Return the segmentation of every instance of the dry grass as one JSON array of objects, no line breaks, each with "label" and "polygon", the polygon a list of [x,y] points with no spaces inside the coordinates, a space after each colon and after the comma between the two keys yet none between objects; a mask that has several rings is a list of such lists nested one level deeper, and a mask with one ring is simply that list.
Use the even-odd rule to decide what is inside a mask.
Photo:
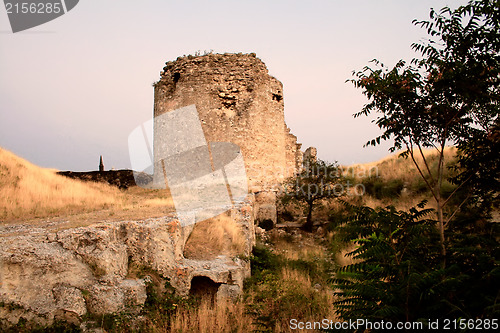
[{"label": "dry grass", "polygon": [[273,243],[275,251],[287,259],[292,260],[303,260],[307,261],[316,260],[326,260],[328,256],[325,249],[310,239],[303,239],[299,245],[294,242],[290,242],[283,239],[279,237],[271,237]]},{"label": "dry grass", "polygon": [[[395,181],[399,181],[411,188],[416,183],[421,182],[423,187],[423,181],[417,168],[409,156],[407,159],[400,157],[398,153],[388,156],[378,161],[364,164],[360,164],[344,167],[344,174],[354,179],[355,183],[360,183],[365,179],[369,177],[376,177],[387,183]],[[420,193],[414,193],[406,191],[401,193],[397,198],[387,198],[384,200],[380,200],[368,195],[362,196],[362,204],[372,207],[393,205],[398,209],[406,210],[414,206],[424,199],[429,200],[427,208],[436,208],[434,202],[430,198],[430,192]],[[430,169],[434,172],[437,170],[438,156],[436,149],[426,149],[423,152]],[[456,154],[456,147],[446,147],[444,153],[445,165],[450,165],[454,162]],[[424,162],[422,156],[416,156],[416,161],[423,172],[427,174]],[[445,177],[449,174],[449,170],[445,169]],[[445,181],[445,185],[451,185]]]},{"label": "dry grass", "polygon": [[[325,284],[321,285],[316,289],[315,284],[307,272],[289,267],[284,267],[276,280],[267,281],[259,286],[257,290],[251,290],[246,301],[250,304],[260,303],[264,306],[262,315],[272,315],[275,324],[271,332],[286,333],[297,331],[290,328],[290,320],[295,319],[302,322],[319,322],[325,319],[336,321],[338,319],[334,307],[334,298],[333,293],[329,287]],[[253,329],[262,328],[256,325],[257,320],[253,316],[254,322]],[[268,295],[266,301],[262,301],[262,295]],[[301,332],[317,332],[314,330],[301,330]],[[267,330],[272,327],[266,326]],[[275,294],[275,297],[268,297]]]},{"label": "dry grass", "polygon": [[114,205],[120,205],[122,201],[120,190],[101,184],[93,184],[72,180],[56,174],[55,170],[40,168],[19,157],[5,150],[0,148],[0,219],[5,220],[20,218],[38,217],[57,214],[62,212],[71,213],[107,208]]},{"label": "dry grass", "polygon": [[[364,164],[357,164],[345,167],[343,167],[345,173],[349,176],[354,176],[357,180],[371,176],[378,176],[387,181],[398,179],[406,182],[410,182],[420,175],[418,171],[410,157],[406,158],[399,157],[399,153],[395,153],[384,158],[378,161]],[[430,164],[430,168],[435,170],[438,155],[436,149],[425,149],[423,152],[426,159]],[[446,147],[444,157],[447,164],[451,162],[455,159],[456,149],[455,147]],[[425,168],[422,157],[420,156],[416,156],[416,161],[423,171]]]},{"label": "dry grass", "polygon": [[[320,322],[325,319],[337,321],[338,319],[333,306],[334,301],[334,297],[332,293],[329,289],[324,289],[316,290],[308,274],[296,269],[284,268],[281,273],[281,278],[286,289],[293,289],[293,294],[297,297],[303,300],[303,304],[292,304],[285,316],[278,318],[278,324],[275,329],[275,332],[291,333],[298,331],[290,329],[290,319],[296,319],[302,322]],[[310,330],[304,329],[299,332],[317,332],[317,330]],[[312,303],[316,304],[313,307],[308,305]]]},{"label": "dry grass", "polygon": [[238,255],[243,254],[245,248],[246,240],[240,225],[224,213],[196,224],[185,246],[184,255],[186,258],[199,259],[212,259],[222,254],[233,257]]},{"label": "dry grass", "polygon": [[247,314],[245,304],[242,302],[219,301],[216,305],[212,305],[210,300],[203,300],[198,308],[190,308],[182,307],[178,308],[172,320],[170,329],[158,330],[158,332],[168,332],[185,333],[189,332],[198,333],[228,332],[235,333],[245,333],[251,331],[253,318]]},{"label": "dry grass", "polygon": [[[375,177],[380,180],[386,186],[390,186],[391,182],[398,182],[403,183],[406,189],[399,194],[379,199],[369,194],[365,194],[361,197],[357,196],[351,196],[346,198],[347,201],[355,205],[364,205],[372,208],[383,207],[391,205],[396,207],[396,209],[406,211],[424,200],[428,200],[426,208],[436,209],[436,203],[432,198],[411,158],[401,158],[398,153],[386,157],[378,161],[364,164],[360,164],[344,167],[344,174],[354,180],[354,184],[359,184],[370,177]],[[355,244],[344,244],[338,248],[338,252],[335,256],[335,261],[338,265],[343,266],[355,263],[352,258],[345,255],[355,249]],[[437,170],[438,156],[437,151],[433,149],[428,149],[423,151],[427,161],[431,170]],[[327,215],[332,212],[338,212],[343,210],[343,206],[333,199],[324,206],[323,213]],[[445,165],[450,165],[454,162],[456,154],[456,148],[452,147],[447,147],[444,154],[445,160]],[[422,157],[418,156],[416,160],[422,170],[426,170]],[[411,190],[417,185],[425,187],[425,190],[417,193]],[[333,239],[335,233],[329,233],[328,238]],[[449,175],[449,171],[445,169],[445,177]],[[451,186],[447,181],[445,185]]]},{"label": "dry grass", "polygon": [[132,187],[125,191],[121,191],[115,187],[103,183],[87,182],[68,178],[57,174],[55,170],[41,168],[27,161],[4,149],[0,148],[0,223],[7,223],[27,222],[31,224],[43,223],[40,219],[50,218],[54,221],[61,221],[67,227],[81,226],[95,222],[161,216],[165,215],[173,211],[173,206],[171,198],[167,196],[165,191],[144,189],[137,187]]},{"label": "dry grass", "polygon": [[[325,279],[313,277],[305,270],[285,265],[278,270],[275,276],[268,276],[245,292],[245,296],[235,302],[221,302],[214,304],[207,300],[202,300],[201,305],[196,307],[180,304],[167,324],[160,318],[153,320],[154,324],[151,328],[153,332],[233,332],[237,333],[257,331],[265,328],[258,325],[259,320],[258,315],[252,314],[256,307],[260,309],[260,315],[266,315],[276,313],[271,319],[275,319],[275,327],[270,331],[279,333],[295,332],[289,328],[290,320],[294,318],[303,321],[320,321],[325,318],[334,321],[338,320],[333,304],[335,300],[331,289]],[[297,238],[291,243],[288,238],[277,235],[273,235],[273,251],[288,260],[302,260],[317,263],[328,258],[327,250],[310,235],[304,234],[304,236]],[[311,330],[301,330],[301,332],[314,332]]]}]

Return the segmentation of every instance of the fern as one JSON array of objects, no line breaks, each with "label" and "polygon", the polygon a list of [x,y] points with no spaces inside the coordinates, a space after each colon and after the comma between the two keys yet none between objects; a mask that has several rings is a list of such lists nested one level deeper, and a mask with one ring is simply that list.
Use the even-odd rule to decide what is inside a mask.
[{"label": "fern", "polygon": [[458,225],[448,245],[450,266],[443,270],[440,265],[440,253],[436,221],[425,218],[433,211],[425,208],[425,201],[407,211],[399,211],[391,206],[383,208],[358,207],[342,202],[353,214],[353,220],[335,229],[343,241],[350,241],[356,244],[356,248],[346,254],[354,259],[353,263],[337,269],[335,276],[331,281],[335,286],[338,300],[334,303],[341,317],[345,320],[363,318],[372,320],[399,321],[421,321],[425,323],[431,318],[446,318],[455,317],[476,318],[489,314],[498,314],[498,308],[495,304],[499,289],[500,268],[498,264],[498,248],[493,231],[497,225],[488,225],[489,231],[466,233]]}]

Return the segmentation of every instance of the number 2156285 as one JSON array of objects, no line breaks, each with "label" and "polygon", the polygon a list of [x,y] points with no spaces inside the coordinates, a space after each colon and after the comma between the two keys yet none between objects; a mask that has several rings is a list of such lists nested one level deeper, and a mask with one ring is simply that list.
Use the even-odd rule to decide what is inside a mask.
[{"label": "number 2156285", "polygon": [[27,13],[34,14],[60,14],[63,10],[61,4],[57,2],[53,3],[41,3],[33,2],[19,3],[15,3],[15,4],[7,2],[5,5],[8,14],[29,14]]},{"label": "number 2156285", "polygon": [[444,324],[443,329],[462,330],[468,329],[473,330],[495,330],[499,328],[498,319],[452,319],[454,320],[448,319],[444,319]]}]

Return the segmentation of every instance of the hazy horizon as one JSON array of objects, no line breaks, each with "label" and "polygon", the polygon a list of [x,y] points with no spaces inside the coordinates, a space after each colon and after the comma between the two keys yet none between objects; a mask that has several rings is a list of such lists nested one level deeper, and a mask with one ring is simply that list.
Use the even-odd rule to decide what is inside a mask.
[{"label": "hazy horizon", "polygon": [[127,137],[134,128],[153,116],[153,82],[157,81],[165,62],[174,60],[179,56],[207,51],[218,53],[254,53],[263,60],[271,74],[283,83],[286,123],[303,147],[316,146],[320,158],[345,165],[375,161],[389,154],[387,145],[363,148],[364,143],[381,133],[367,117],[355,119],[351,116],[367,102],[361,92],[345,81],[351,78],[352,70],[360,70],[375,58],[392,67],[399,59],[411,60],[416,55],[409,45],[426,37],[426,31],[412,25],[412,19],[427,19],[431,7],[439,9],[447,5],[455,7],[464,2],[438,1],[406,2],[390,0],[376,2],[367,0],[343,2],[314,1],[305,3],[296,1],[214,1],[209,3],[200,1],[157,1],[140,3],[134,1],[108,2],[80,1],[76,7],[65,15],[46,24],[15,34],[11,32],[5,8],[0,10],[0,102],[0,146],[42,167],[78,171],[97,170],[100,154],[106,169],[130,169],[127,142]]}]

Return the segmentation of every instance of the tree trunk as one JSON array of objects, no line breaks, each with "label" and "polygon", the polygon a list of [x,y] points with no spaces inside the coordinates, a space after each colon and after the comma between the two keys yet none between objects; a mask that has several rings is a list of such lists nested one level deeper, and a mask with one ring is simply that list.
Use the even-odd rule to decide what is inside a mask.
[{"label": "tree trunk", "polygon": [[438,227],[440,237],[441,253],[442,258],[441,259],[441,267],[444,269],[446,266],[446,249],[445,245],[444,226],[443,208],[442,204],[440,199],[437,203]]},{"label": "tree trunk", "polygon": [[446,252],[444,230],[443,202],[441,192],[444,174],[444,156],[445,144],[446,140],[444,138],[441,144],[440,156],[438,164],[437,185],[435,190],[436,194],[438,225],[440,237],[441,253],[441,267],[444,269],[446,266]]},{"label": "tree trunk", "polygon": [[306,222],[302,227],[303,230],[308,232],[312,232],[313,226],[312,218],[313,202],[309,202],[308,205],[308,212]]}]

